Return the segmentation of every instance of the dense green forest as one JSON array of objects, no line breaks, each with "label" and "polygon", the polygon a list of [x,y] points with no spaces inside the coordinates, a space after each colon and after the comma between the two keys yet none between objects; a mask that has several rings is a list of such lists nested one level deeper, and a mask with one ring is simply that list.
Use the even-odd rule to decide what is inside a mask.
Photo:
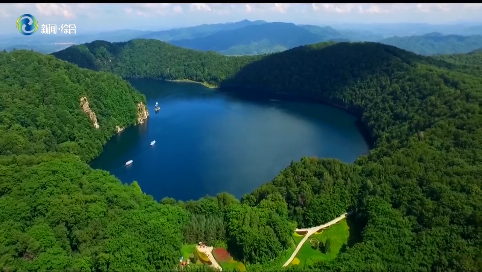
[{"label": "dense green forest", "polygon": [[473,72],[481,72],[482,64],[482,50],[478,49],[471,52],[467,54],[454,54],[438,55],[434,56],[434,58],[451,63],[455,64],[459,66],[459,68],[467,68],[468,70],[467,72],[471,72],[470,69]]},{"label": "dense green forest", "polygon": [[[80,68],[72,64],[60,61],[52,56],[46,56],[33,52],[21,50],[8,53],[0,53],[0,63],[2,68],[0,72],[0,155],[23,154],[33,154],[53,151],[77,154],[85,161],[89,161],[98,156],[102,150],[102,146],[115,132],[116,126],[123,127],[135,124],[137,119],[137,103],[145,101],[145,97],[134,89],[130,84],[119,77],[105,72],[100,73]],[[86,97],[91,110],[95,113],[100,128],[96,129],[86,113],[80,107],[80,97]]]},{"label": "dense green forest", "polygon": [[137,78],[172,79],[186,79],[213,84],[217,84],[227,78],[232,76],[249,62],[260,58],[260,56],[245,57],[229,57],[213,52],[203,52],[181,48],[167,43],[155,40],[139,39],[123,43],[111,43],[103,41],[95,41],[91,43],[70,47],[66,49],[52,54],[57,58],[74,63],[81,67],[99,71],[108,71],[120,75],[125,78]]},{"label": "dense green forest", "polygon": [[[353,209],[360,225],[363,226],[362,242],[341,253],[336,261],[318,265],[323,269],[339,271],[368,270],[387,270],[478,271],[482,268],[481,249],[481,217],[482,205],[480,169],[482,157],[482,119],[480,106],[482,101],[482,78],[460,72],[454,66],[442,65],[436,61],[385,45],[371,43],[359,44],[342,43],[333,45],[312,45],[269,56],[245,67],[233,78],[224,82],[220,86],[252,86],[254,91],[263,92],[291,93],[341,106],[359,115],[377,143],[369,155],[359,158],[354,165],[330,164],[324,160],[293,165],[274,180],[245,197],[255,204],[273,191],[285,195],[291,217],[301,224],[308,225],[322,221],[322,213],[336,213],[344,209]],[[324,205],[331,207],[327,212]]]},{"label": "dense green forest", "polygon": [[389,45],[395,46],[409,51],[424,55],[451,54],[462,54],[471,52],[482,47],[482,36],[480,35],[465,36],[457,35],[445,35],[436,32],[418,36],[414,36],[392,37],[381,40],[379,42]]},{"label": "dense green forest", "polygon": [[[85,269],[95,271],[118,270],[165,270],[177,265],[182,244],[203,239],[214,245],[226,247],[233,256],[247,265],[248,271],[281,271],[280,265],[272,261],[283,257],[284,250],[292,246],[290,235],[295,227],[308,227],[324,223],[347,211],[361,233],[341,251],[335,260],[317,263],[308,269],[315,271],[482,271],[482,221],[481,166],[482,150],[482,78],[475,75],[477,67],[417,55],[394,47],[376,43],[325,43],[300,47],[280,53],[254,57],[228,57],[210,52],[204,53],[175,47],[158,41],[136,40],[126,43],[96,42],[66,49],[54,55],[85,68],[116,73],[125,78],[187,79],[216,84],[229,91],[277,93],[319,101],[342,107],[359,116],[376,143],[369,155],[360,157],[353,165],[330,159],[303,158],[300,162],[294,162],[271,181],[239,200],[226,193],[187,202],[165,199],[158,203],[144,194],[137,184],[123,185],[105,172],[91,169],[76,156],[57,153],[0,157],[0,199],[1,211],[0,266],[11,270],[44,271]],[[54,73],[66,63],[48,57],[23,51],[4,54],[6,64],[11,56],[27,54],[53,62],[47,69]],[[22,76],[23,87],[39,92],[35,83]],[[14,62],[5,71],[12,73],[28,65]],[[26,116],[20,110],[12,124],[22,126]],[[105,104],[114,98],[103,92]],[[287,269],[295,271],[309,268],[293,266]],[[109,74],[90,72],[92,77]],[[73,76],[88,71],[77,69]],[[78,96],[71,100],[78,108]],[[15,99],[26,100],[30,98],[21,96]]]}]

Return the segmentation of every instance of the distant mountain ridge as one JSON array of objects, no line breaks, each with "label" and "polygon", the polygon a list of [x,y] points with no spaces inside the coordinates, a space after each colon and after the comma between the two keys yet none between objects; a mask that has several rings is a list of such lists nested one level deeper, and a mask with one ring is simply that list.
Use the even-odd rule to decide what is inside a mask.
[{"label": "distant mountain ridge", "polygon": [[253,25],[260,25],[268,22],[261,20],[252,21],[246,20],[241,20],[243,21],[228,23],[210,24],[206,24],[190,27],[170,29],[171,30],[158,31],[152,32],[142,36],[140,36],[137,38],[154,39],[165,41],[178,40],[187,39],[191,39],[203,37],[213,34],[217,32],[224,31],[233,30]]},{"label": "distant mountain ridge", "polygon": [[[405,36],[384,38],[377,33],[377,29],[373,32],[362,30],[338,30],[329,26],[299,25],[291,23],[257,21],[253,22],[246,20],[237,23],[227,24],[206,25],[182,29],[184,34],[190,37],[199,36],[196,38],[174,39],[169,40],[166,35],[162,40],[181,47],[203,51],[214,51],[227,55],[251,55],[278,52],[304,45],[327,41],[343,42],[348,41],[354,42],[361,41],[373,41],[394,46],[423,55],[453,54],[458,53],[467,53],[482,47],[482,36],[465,36],[450,34],[443,34],[439,32],[431,32],[418,36]],[[178,30],[169,30],[161,33],[171,33]],[[205,35],[208,27],[212,33]],[[204,29],[203,34],[198,33],[199,29]],[[155,34],[151,33],[143,37],[150,37]],[[432,29],[427,26],[423,25],[428,30]],[[215,30],[224,29],[219,31]]]},{"label": "distant mountain ridge", "polygon": [[379,42],[382,43],[398,47],[410,51],[423,55],[453,54],[464,54],[482,48],[482,36],[480,35],[467,36],[455,35],[445,35],[438,32],[434,32],[419,36],[393,37],[384,39]]},{"label": "distant mountain ridge", "polygon": [[246,26],[238,29],[221,31],[210,35],[194,39],[173,40],[169,42],[174,45],[186,48],[203,51],[214,51],[228,55],[244,55],[269,53],[282,51],[303,45],[321,42],[331,40],[344,41],[340,34],[335,30],[329,27],[324,28],[315,26],[299,26],[292,23],[273,22],[263,24]]},{"label": "distant mountain ridge", "polygon": [[482,52],[482,48],[481,48],[474,50],[470,52],[470,54],[475,53],[481,53]]},{"label": "distant mountain ridge", "polygon": [[0,49],[3,49],[7,51],[11,51],[14,49],[20,49],[33,50],[41,53],[48,54],[65,49],[73,44],[79,44],[91,42],[95,40],[105,40],[111,42],[121,42],[128,41],[147,34],[151,31],[145,31],[129,29],[122,29],[120,30],[110,31],[90,34],[68,35],[34,35],[17,37],[19,36],[9,36],[0,38]]},{"label": "distant mountain ridge", "polygon": [[[73,44],[80,44],[100,40],[111,42],[122,42],[134,39],[152,39],[164,41],[182,47],[204,51],[214,51],[227,55],[253,55],[277,52],[303,45],[327,41],[344,42],[348,41],[353,42],[366,41],[383,43],[424,55],[454,54],[467,53],[482,47],[482,36],[472,35],[467,37],[467,33],[482,33],[482,25],[440,25],[418,24],[379,24],[369,25],[335,26],[297,25],[292,23],[242,20],[237,22],[209,24],[159,31],[146,31],[127,29],[98,33],[75,35],[44,35],[1,37],[0,42],[0,48],[9,51],[16,49],[29,49],[48,54],[64,49]],[[458,31],[463,34],[449,34]],[[427,33],[422,35],[418,33]]]}]

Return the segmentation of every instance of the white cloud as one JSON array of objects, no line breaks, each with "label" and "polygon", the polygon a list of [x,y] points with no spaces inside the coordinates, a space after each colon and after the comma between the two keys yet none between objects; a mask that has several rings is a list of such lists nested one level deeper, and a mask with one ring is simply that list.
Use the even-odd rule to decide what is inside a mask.
[{"label": "white cloud", "polygon": [[388,9],[381,6],[383,5],[370,5],[370,6],[366,8],[361,6],[358,7],[358,11],[361,13],[376,14],[388,13],[391,11]]},{"label": "white cloud", "polygon": [[273,9],[275,11],[281,13],[286,13],[290,5],[289,4],[281,3],[275,3]]},{"label": "white cloud", "polygon": [[66,4],[37,4],[35,5],[38,11],[41,15],[50,16],[60,16],[65,18],[66,19],[71,19],[76,17],[76,15],[72,10],[71,6]]},{"label": "white cloud", "polygon": [[417,11],[418,11],[426,13],[430,12],[431,10],[428,4],[417,4],[417,8],[416,6]]},{"label": "white cloud", "polygon": [[250,5],[248,4],[246,4],[245,7],[246,12],[249,13],[253,10],[252,9]]},{"label": "white cloud", "polygon": [[354,9],[355,5],[353,4],[319,4],[313,3],[312,5],[312,9],[315,11],[322,11],[331,12],[340,13],[342,14],[351,12]]},{"label": "white cloud", "polygon": [[451,6],[448,4],[438,4],[436,5],[437,9],[439,9],[441,11],[447,12],[451,10]]},{"label": "white cloud", "polygon": [[203,3],[193,3],[189,6],[191,7],[191,11],[198,11],[211,12],[212,10],[210,6],[210,5]]},{"label": "white cloud", "polygon": [[0,11],[0,17],[4,18],[8,18],[12,16],[6,11],[2,9]]},{"label": "white cloud", "polygon": [[464,7],[474,8],[477,9],[481,9],[482,7],[482,3],[466,3],[468,4],[464,4]]},{"label": "white cloud", "polygon": [[417,11],[427,13],[442,11],[443,12],[448,12],[452,10],[453,6],[454,5],[446,4],[417,4],[416,7]]},{"label": "white cloud", "polygon": [[129,15],[133,14],[133,9],[131,8],[124,8],[124,12]]},{"label": "white cloud", "polygon": [[176,5],[173,9],[174,12],[179,14],[182,13],[182,7],[178,5]]},{"label": "white cloud", "polygon": [[172,7],[172,4],[164,3],[149,3],[147,4],[135,4],[127,6],[128,7],[123,8],[123,12],[129,16],[138,16],[148,18],[159,16],[163,16],[168,14],[172,12],[179,13],[183,10],[175,7],[177,6]]}]

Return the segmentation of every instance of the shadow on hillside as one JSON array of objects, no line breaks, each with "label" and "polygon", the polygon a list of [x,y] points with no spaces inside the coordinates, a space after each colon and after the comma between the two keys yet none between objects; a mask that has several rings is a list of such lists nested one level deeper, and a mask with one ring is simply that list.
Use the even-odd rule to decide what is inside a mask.
[{"label": "shadow on hillside", "polygon": [[[385,77],[394,73],[409,69],[415,62],[426,62],[427,58],[390,46],[371,42],[369,43],[324,43],[299,47],[286,51],[266,56],[243,67],[233,76],[220,83],[221,90],[236,93],[245,97],[254,96],[268,96],[273,99],[304,102],[308,101],[328,104],[342,109],[360,118],[363,113],[361,105],[345,103],[347,99],[359,102],[359,93],[365,89],[355,90],[354,86],[361,83],[364,85],[369,79]],[[366,131],[367,126],[362,119],[358,126],[363,128],[362,133],[372,148],[373,142],[370,136],[370,132]],[[364,87],[368,90],[371,86]]]},{"label": "shadow on hillside", "polygon": [[347,251],[347,249],[352,247],[357,243],[361,242],[362,240],[362,235],[363,227],[360,222],[358,222],[355,216],[351,216],[347,217],[347,224],[349,228],[349,236],[347,244],[343,244],[339,252],[342,253]]}]

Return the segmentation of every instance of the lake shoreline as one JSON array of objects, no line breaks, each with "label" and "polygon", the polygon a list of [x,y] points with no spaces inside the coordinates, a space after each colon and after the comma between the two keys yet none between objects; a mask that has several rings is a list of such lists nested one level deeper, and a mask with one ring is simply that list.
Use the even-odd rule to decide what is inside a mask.
[{"label": "lake shoreline", "polygon": [[[321,104],[333,107],[342,110],[347,113],[357,118],[355,122],[355,125],[369,147],[370,151],[375,145],[375,140],[374,138],[368,129],[368,125],[364,123],[361,117],[361,114],[349,109],[344,105],[339,104],[322,98],[312,98],[297,94],[291,94],[275,92],[259,92],[259,88],[239,87],[219,87],[218,90],[222,92],[231,93],[243,96],[254,96],[258,98],[262,97],[268,99],[276,99],[281,101],[296,102],[308,103],[313,104]],[[242,92],[239,90],[241,89],[245,90]]]},{"label": "lake shoreline", "polygon": [[219,86],[213,85],[206,82],[200,82],[187,79],[182,79],[170,80],[164,79],[163,81],[171,82],[182,83],[189,83],[200,84],[207,88],[212,89],[219,89]]},{"label": "lake shoreline", "polygon": [[[349,114],[356,117],[355,125],[367,144],[370,150],[374,147],[376,142],[368,128],[368,124],[364,123],[361,117],[362,114],[349,109],[344,105],[330,101],[327,99],[309,97],[297,94],[290,94],[271,91],[265,92],[260,90],[260,88],[245,86],[241,87],[235,86],[218,86],[210,84],[206,82],[200,82],[188,79],[177,79],[173,80],[165,79],[152,79],[176,83],[188,83],[199,84],[209,89],[229,93],[240,95],[256,96],[257,98],[262,97],[269,99],[276,99],[282,101],[310,103],[321,104],[340,109]],[[241,89],[245,91],[240,91]]]}]

